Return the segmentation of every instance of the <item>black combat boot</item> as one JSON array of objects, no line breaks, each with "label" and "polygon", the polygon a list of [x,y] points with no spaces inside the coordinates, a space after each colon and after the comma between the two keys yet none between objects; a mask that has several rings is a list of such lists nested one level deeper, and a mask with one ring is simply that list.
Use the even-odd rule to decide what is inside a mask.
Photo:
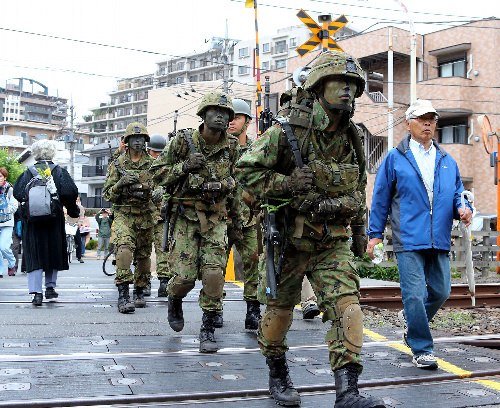
[{"label": "black combat boot", "polygon": [[140,287],[136,287],[133,291],[133,298],[134,304],[136,308],[142,308],[146,307],[146,301],[144,297],[145,296],[144,292],[144,288]]},{"label": "black combat boot", "polygon": [[221,311],[219,312],[215,312],[214,321],[214,323],[213,324],[215,328],[222,328],[223,326],[223,312]]},{"label": "black combat boot", "polygon": [[119,294],[118,301],[118,311],[125,314],[129,313],[133,313],[135,310],[134,302],[133,304],[130,300],[129,293],[129,284],[127,283],[123,283],[118,285],[117,286]]},{"label": "black combat boot", "polygon": [[348,364],[343,367],[335,371],[334,371],[336,395],[335,408],[385,408],[386,406],[384,402],[380,399],[372,397],[364,397],[359,395],[358,386],[358,378],[360,370],[355,364]]},{"label": "black combat boot", "polygon": [[288,406],[300,406],[301,402],[300,396],[294,387],[289,375],[289,371],[285,355],[286,354],[276,357],[266,357],[266,362],[269,368],[269,390],[277,405]]},{"label": "black combat boot", "polygon": [[150,297],[151,295],[151,282],[149,282],[144,289],[144,291],[143,292],[145,297]]},{"label": "black combat boot", "polygon": [[261,318],[260,309],[260,302],[256,301],[247,301],[247,311],[245,321],[245,329],[250,330],[258,330],[258,324]]},{"label": "black combat boot", "polygon": [[203,311],[202,324],[200,331],[199,338],[200,343],[199,348],[200,353],[214,353],[218,351],[218,347],[215,338],[214,333],[215,329],[214,324],[214,320],[217,312],[209,311]]},{"label": "black combat boot", "polygon": [[166,297],[168,296],[167,291],[167,285],[169,280],[170,279],[161,277],[160,279],[159,277],[160,283],[158,290],[158,297]]},{"label": "black combat boot", "polygon": [[182,298],[178,298],[173,296],[168,296],[168,321],[170,326],[174,331],[179,332],[183,330],[184,324],[182,304]]}]

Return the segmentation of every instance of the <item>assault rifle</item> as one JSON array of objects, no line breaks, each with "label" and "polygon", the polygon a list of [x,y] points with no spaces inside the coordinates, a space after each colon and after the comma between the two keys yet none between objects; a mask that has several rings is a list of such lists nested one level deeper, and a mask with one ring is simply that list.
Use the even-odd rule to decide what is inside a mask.
[{"label": "assault rifle", "polygon": [[264,223],[265,235],[264,239],[266,247],[266,295],[271,299],[277,299],[277,286],[281,270],[280,266],[281,262],[279,262],[278,268],[276,268],[275,261],[275,246],[281,247],[282,239],[276,225],[276,213],[267,211],[266,209]]}]

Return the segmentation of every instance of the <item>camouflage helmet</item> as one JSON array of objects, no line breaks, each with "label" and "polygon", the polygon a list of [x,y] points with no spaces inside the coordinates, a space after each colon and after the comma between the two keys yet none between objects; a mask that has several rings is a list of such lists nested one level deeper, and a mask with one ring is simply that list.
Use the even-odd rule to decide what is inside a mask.
[{"label": "camouflage helmet", "polygon": [[234,113],[235,115],[240,114],[246,115],[250,120],[252,117],[250,106],[245,100],[234,98],[232,102],[233,102]]},{"label": "camouflage helmet", "polygon": [[230,115],[229,120],[232,121],[234,117],[234,110],[231,98],[227,94],[220,92],[211,92],[204,95],[198,107],[196,114],[201,117],[204,113],[208,107],[220,107],[228,110]]},{"label": "camouflage helmet", "polygon": [[308,90],[312,89],[322,82],[323,79],[332,76],[343,76],[353,78],[357,84],[356,98],[361,96],[365,87],[365,75],[357,59],[344,52],[338,51],[325,51],[315,61],[308,73],[307,78],[304,84],[304,89]]},{"label": "camouflage helmet", "polygon": [[163,150],[166,145],[166,139],[164,136],[157,134],[153,134],[155,135],[151,135],[150,140],[147,146],[147,148],[154,151],[159,152],[163,151]]},{"label": "camouflage helmet", "polygon": [[145,125],[139,122],[133,122],[128,125],[126,129],[123,137],[124,143],[128,143],[128,140],[130,136],[137,135],[141,135],[145,136],[145,141],[149,143],[150,139],[147,129]]}]

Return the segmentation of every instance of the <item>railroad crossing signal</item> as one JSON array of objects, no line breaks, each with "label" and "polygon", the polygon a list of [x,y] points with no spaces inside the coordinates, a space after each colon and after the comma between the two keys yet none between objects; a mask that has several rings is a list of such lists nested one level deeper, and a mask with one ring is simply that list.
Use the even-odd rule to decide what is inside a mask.
[{"label": "railroad crossing signal", "polygon": [[312,35],[309,40],[304,43],[300,46],[296,48],[297,53],[302,57],[306,54],[314,49],[318,45],[322,43],[323,50],[332,49],[343,51],[341,47],[336,42],[332,37],[335,33],[346,25],[348,21],[346,17],[343,14],[334,21],[331,21],[331,15],[322,15],[318,16],[318,20],[322,23],[322,28],[302,9],[297,13],[297,17],[309,28],[312,33]]}]

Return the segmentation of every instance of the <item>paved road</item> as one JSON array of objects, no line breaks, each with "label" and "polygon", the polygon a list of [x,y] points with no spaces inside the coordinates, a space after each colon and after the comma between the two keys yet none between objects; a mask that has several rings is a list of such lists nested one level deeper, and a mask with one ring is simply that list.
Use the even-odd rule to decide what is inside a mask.
[{"label": "paved road", "polygon": [[[26,289],[26,275],[7,276],[0,280],[0,407],[38,407],[93,405],[116,406],[199,406],[199,399],[207,398],[212,401],[209,406],[270,408],[276,406],[267,394],[267,367],[258,349],[255,334],[243,329],[246,305],[242,300],[242,290],[237,284],[227,283],[223,328],[215,332],[222,349],[215,355],[199,355],[197,338],[201,321],[201,312],[197,303],[198,286],[185,301],[186,328],[180,333],[174,333],[168,326],[165,301],[155,297],[159,281],[153,279],[153,295],[148,301],[148,307],[128,316],[118,313],[116,307],[117,292],[112,278],[104,275],[98,260],[86,258],[84,264],[72,263],[69,271],[61,271],[57,289],[60,295],[56,302],[43,302],[43,307],[33,307]],[[296,310],[289,336],[290,351],[287,355],[293,380],[303,396],[303,407],[331,407],[335,398],[324,338],[326,327],[319,318],[309,321],[302,320],[300,311]],[[403,390],[371,386],[366,392],[383,398],[393,407],[419,407],[423,404],[431,408],[477,406],[500,403],[500,392],[473,382],[454,383],[449,382],[426,388],[425,393],[420,386],[410,386]],[[401,332],[382,327],[375,333],[368,331],[364,350],[365,370],[361,381],[428,375],[408,364],[408,356],[390,344],[399,344]],[[478,352],[472,347],[445,343],[438,351],[454,364],[472,371],[481,370],[500,362],[499,351]],[[222,399],[212,402],[216,396],[226,396]]]}]

